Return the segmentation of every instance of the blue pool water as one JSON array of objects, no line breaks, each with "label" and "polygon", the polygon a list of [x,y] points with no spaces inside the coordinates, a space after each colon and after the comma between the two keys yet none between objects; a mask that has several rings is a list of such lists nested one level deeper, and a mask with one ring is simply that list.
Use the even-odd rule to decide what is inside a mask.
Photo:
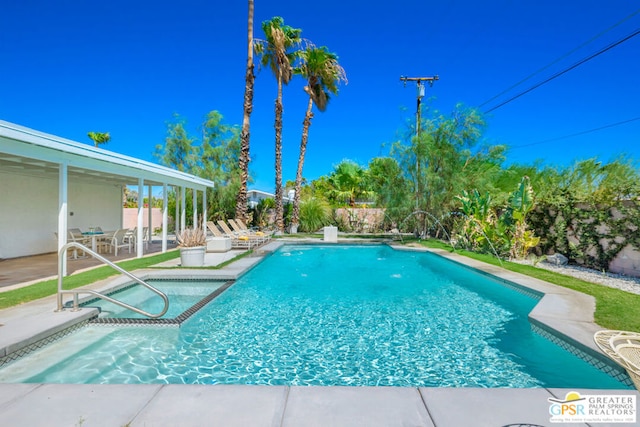
[{"label": "blue pool water", "polygon": [[532,331],[527,316],[538,300],[506,287],[486,276],[458,266],[443,258],[427,253],[397,251],[385,246],[318,246],[290,245],[282,248],[245,275],[235,284],[178,328],[93,326],[85,328],[4,368],[0,373],[0,382],[232,384],[474,387],[629,388],[623,384]]}]

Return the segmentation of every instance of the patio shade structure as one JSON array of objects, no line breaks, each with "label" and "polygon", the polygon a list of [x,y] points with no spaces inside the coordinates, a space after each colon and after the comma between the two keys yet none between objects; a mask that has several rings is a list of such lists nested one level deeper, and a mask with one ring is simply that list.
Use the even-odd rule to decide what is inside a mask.
[{"label": "patio shade structure", "polygon": [[[146,185],[150,196],[152,187],[162,186],[163,190],[163,201],[162,249],[167,250],[167,202],[168,186],[174,186],[181,195],[181,219],[176,218],[176,226],[184,226],[186,213],[184,196],[187,188],[193,191],[194,214],[193,223],[197,224],[196,196],[198,191],[203,192],[202,215],[202,228],[206,227],[206,189],[215,186],[215,182],[152,163],[0,120],[0,234],[4,237],[0,242],[0,259],[42,253],[51,252],[53,232],[57,231],[57,249],[61,249],[67,242],[67,229],[71,226],[78,227],[105,224],[92,224],[96,219],[108,223],[114,228],[120,228],[122,220],[122,194],[125,186],[138,186],[137,242],[143,242],[143,192]],[[143,256],[143,244],[137,244],[137,257]],[[57,209],[54,201],[57,191]]]}]

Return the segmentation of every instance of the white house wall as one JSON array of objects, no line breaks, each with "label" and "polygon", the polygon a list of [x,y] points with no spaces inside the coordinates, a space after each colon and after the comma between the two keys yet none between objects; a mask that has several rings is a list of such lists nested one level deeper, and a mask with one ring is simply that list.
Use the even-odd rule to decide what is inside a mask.
[{"label": "white house wall", "polygon": [[122,187],[108,184],[88,183],[77,181],[69,180],[69,213],[68,224],[69,228],[79,228],[84,231],[91,227],[101,227],[104,231],[116,230],[122,227],[122,206],[123,202],[122,193]]},{"label": "white house wall", "polygon": [[[0,258],[10,258],[52,252],[57,250],[57,241],[54,234],[57,230],[58,204],[58,177],[10,173],[0,170],[0,179],[2,183],[0,187]],[[106,230],[112,230],[122,227],[122,190],[120,186],[79,181],[70,177],[68,188],[68,227],[86,230],[90,227],[99,226]]]}]

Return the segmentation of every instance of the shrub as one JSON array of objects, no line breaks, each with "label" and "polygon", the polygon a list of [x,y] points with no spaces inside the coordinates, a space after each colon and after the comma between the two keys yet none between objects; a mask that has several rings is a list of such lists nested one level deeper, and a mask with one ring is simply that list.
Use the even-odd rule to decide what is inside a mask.
[{"label": "shrub", "polygon": [[330,223],[331,214],[331,210],[327,202],[321,199],[311,198],[302,202],[300,206],[300,231],[307,232],[313,232]]}]

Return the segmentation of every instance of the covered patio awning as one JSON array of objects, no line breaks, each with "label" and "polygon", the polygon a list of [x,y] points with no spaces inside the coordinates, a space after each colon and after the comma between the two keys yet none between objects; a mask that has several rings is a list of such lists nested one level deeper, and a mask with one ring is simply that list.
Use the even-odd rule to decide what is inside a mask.
[{"label": "covered patio awning", "polygon": [[[184,227],[184,189],[189,188],[193,190],[195,204],[197,191],[203,191],[202,219],[206,219],[206,189],[215,185],[213,181],[208,180],[149,162],[38,131],[0,120],[0,170],[6,174],[18,174],[58,180],[59,195],[58,223],[59,249],[66,243],[67,217],[67,189],[69,180],[78,179],[85,183],[98,183],[120,186],[138,186],[139,207],[138,224],[138,241],[142,241],[143,216],[142,195],[144,187],[162,186],[164,202],[163,213],[163,241],[166,247],[167,225],[167,187],[172,186],[182,189],[182,223]],[[142,245],[138,245],[138,256],[142,256]],[[194,208],[194,225],[198,209]]]},{"label": "covered patio awning", "polygon": [[191,188],[202,191],[208,187],[214,187],[214,182],[156,164],[34,130],[0,120],[0,167],[10,170],[28,170],[32,173],[58,175],[60,163],[66,163],[69,175],[88,179],[107,180],[125,185],[137,185],[139,178],[145,179],[145,185],[160,186],[165,184],[174,186]]}]

